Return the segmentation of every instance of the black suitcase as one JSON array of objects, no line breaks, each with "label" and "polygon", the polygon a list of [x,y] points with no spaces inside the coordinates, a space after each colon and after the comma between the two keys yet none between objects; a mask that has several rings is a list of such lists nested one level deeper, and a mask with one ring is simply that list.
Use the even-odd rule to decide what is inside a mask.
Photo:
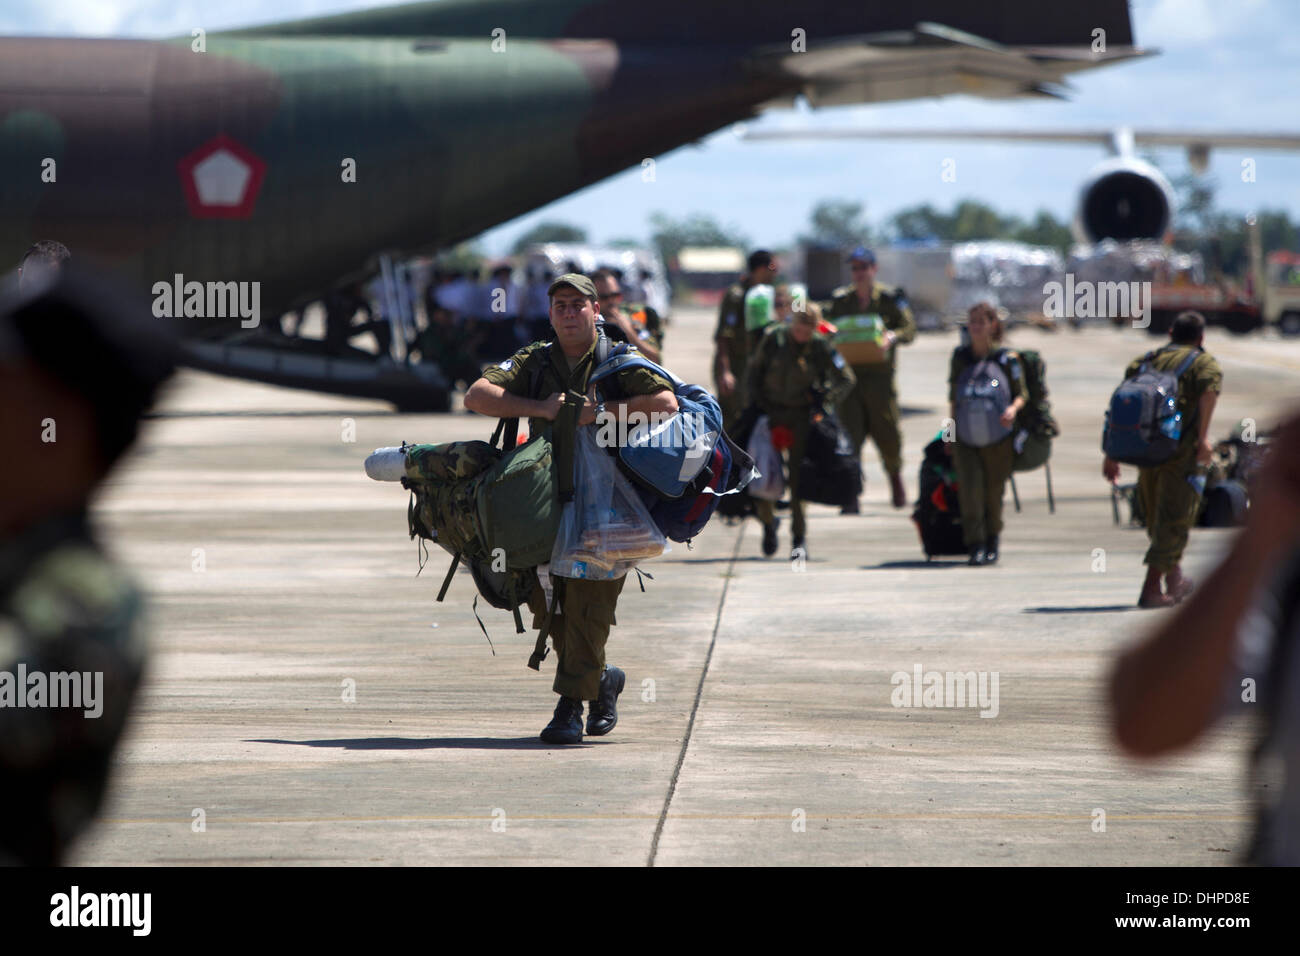
[{"label": "black suitcase", "polygon": [[799,472],[799,492],[801,500],[836,506],[857,501],[863,490],[863,477],[858,459],[848,435],[834,415],[824,414],[817,410],[810,420],[804,455]]},{"label": "black suitcase", "polygon": [[923,550],[928,560],[936,556],[964,555],[968,553],[963,539],[958,496],[950,459],[945,452],[942,440],[937,438],[926,447],[919,477],[920,496],[912,516],[918,530]]}]

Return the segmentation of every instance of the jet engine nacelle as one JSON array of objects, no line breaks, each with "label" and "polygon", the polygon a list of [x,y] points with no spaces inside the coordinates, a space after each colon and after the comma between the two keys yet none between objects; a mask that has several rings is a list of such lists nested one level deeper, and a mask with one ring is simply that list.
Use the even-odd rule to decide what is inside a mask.
[{"label": "jet engine nacelle", "polygon": [[1161,239],[1169,229],[1175,204],[1175,198],[1171,185],[1161,172],[1150,164],[1134,157],[1120,156],[1106,160],[1092,171],[1082,187],[1073,228],[1081,242],[1097,242],[1103,240]]}]

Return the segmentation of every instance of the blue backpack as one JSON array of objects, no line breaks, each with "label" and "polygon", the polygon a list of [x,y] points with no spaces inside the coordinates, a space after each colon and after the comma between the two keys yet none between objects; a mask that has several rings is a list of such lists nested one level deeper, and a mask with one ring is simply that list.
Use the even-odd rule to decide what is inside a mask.
[{"label": "blue backpack", "polygon": [[[716,399],[703,387],[684,383],[670,372],[624,344],[613,348],[591,373],[588,383],[594,386],[620,372],[635,368],[644,368],[663,376],[671,382],[678,404],[678,411],[660,421],[652,421],[629,430],[625,442],[620,441],[617,456],[624,471],[637,483],[664,498],[677,499],[682,497],[709,463],[714,449],[722,439],[722,412]],[[605,390],[598,388],[598,393],[605,398]]]},{"label": "blue backpack", "polygon": [[1182,376],[1202,352],[1195,348],[1174,372],[1160,371],[1151,367],[1151,361],[1156,353],[1151,351],[1144,358],[1135,375],[1123,382],[1113,393],[1106,416],[1101,449],[1110,458],[1117,462],[1144,467],[1159,465],[1171,459],[1178,450],[1181,436],[1181,414],[1177,409],[1179,382]]},{"label": "blue backpack", "polygon": [[678,412],[663,421],[632,429],[616,451],[620,468],[631,477],[658,528],[670,540],[688,543],[709,522],[721,497],[743,490],[755,473],[753,460],[723,432],[721,410],[715,398],[702,386],[688,384],[627,346],[616,346],[588,377],[592,386],[622,370],[641,367],[656,372],[671,381],[679,405]]}]

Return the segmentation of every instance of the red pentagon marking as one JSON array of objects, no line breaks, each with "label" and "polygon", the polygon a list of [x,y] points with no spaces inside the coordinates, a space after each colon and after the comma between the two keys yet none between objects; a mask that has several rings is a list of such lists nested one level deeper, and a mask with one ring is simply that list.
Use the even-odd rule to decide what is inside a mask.
[{"label": "red pentagon marking", "polygon": [[250,217],[266,171],[266,162],[242,144],[225,134],[219,134],[178,161],[178,169],[191,215],[196,218],[218,218],[241,219]]}]

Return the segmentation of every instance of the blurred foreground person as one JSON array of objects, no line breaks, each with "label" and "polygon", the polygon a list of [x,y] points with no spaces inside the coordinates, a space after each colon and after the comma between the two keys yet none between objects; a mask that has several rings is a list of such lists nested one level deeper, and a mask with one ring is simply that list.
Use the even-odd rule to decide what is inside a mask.
[{"label": "blurred foreground person", "polygon": [[174,367],[170,331],[153,318],[147,301],[126,298],[99,280],[69,267],[23,284],[22,292],[0,304],[0,443],[7,460],[0,472],[0,863],[57,865],[100,806],[112,757],[141,674],[144,657],[140,595],[122,569],[99,549],[87,519],[88,499],[135,438],[139,418]]},{"label": "blurred foreground person", "polygon": [[1153,757],[1189,745],[1211,727],[1226,709],[1259,708],[1264,730],[1254,757],[1259,804],[1251,862],[1267,865],[1300,865],[1300,415],[1286,423],[1269,446],[1268,457],[1257,481],[1247,524],[1213,574],[1151,636],[1121,655],[1111,681],[1115,734],[1124,749],[1134,756]]}]

